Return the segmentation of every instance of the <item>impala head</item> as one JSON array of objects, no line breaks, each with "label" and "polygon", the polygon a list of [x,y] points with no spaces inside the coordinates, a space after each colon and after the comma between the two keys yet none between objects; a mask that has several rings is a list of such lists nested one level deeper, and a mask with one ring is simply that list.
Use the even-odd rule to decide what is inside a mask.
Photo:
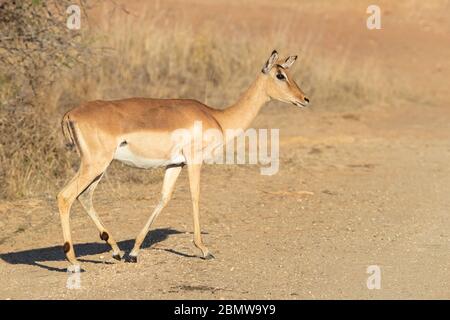
[{"label": "impala head", "polygon": [[280,61],[276,50],[274,50],[262,69],[263,77],[267,94],[270,98],[284,102],[293,104],[300,107],[305,107],[309,104],[309,100],[292,78],[288,70],[296,60],[298,56],[291,56]]}]

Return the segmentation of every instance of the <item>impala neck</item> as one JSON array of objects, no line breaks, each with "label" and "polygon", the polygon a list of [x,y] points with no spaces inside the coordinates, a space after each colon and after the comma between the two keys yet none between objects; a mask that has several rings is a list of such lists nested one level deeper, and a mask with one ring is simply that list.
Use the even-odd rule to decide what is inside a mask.
[{"label": "impala neck", "polygon": [[228,129],[239,129],[246,130],[257,115],[263,105],[271,99],[265,92],[264,83],[264,77],[259,76],[245,92],[244,92],[236,103],[216,114],[216,118],[224,131]]}]

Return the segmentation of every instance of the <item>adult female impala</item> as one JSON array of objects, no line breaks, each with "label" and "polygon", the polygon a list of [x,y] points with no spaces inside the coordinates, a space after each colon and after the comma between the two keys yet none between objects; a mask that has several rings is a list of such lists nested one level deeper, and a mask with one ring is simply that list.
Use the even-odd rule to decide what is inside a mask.
[{"label": "adult female impala", "polygon": [[[278,53],[274,50],[256,80],[234,105],[223,110],[216,110],[194,100],[133,98],[114,101],[92,101],[75,108],[64,115],[62,122],[63,133],[76,148],[81,158],[80,168],[75,176],[57,196],[64,238],[63,249],[70,264],[77,264],[70,231],[69,216],[71,206],[77,198],[99,230],[101,239],[107,242],[112,247],[114,259],[121,260],[120,251],[116,243],[97,215],[92,204],[93,192],[112,160],[118,160],[139,168],[148,168],[162,166],[166,167],[162,190],[162,197],[142,230],[137,237],[134,247],[129,256],[129,261],[136,262],[140,247],[153,221],[167,204],[171,196],[176,180],[180,173],[184,164],[187,164],[193,209],[194,227],[194,243],[202,252],[203,258],[207,259],[214,258],[202,241],[199,218],[199,189],[201,162],[194,161],[195,151],[191,144],[175,145],[170,134],[181,127],[193,131],[194,122],[201,121],[203,130],[218,129],[224,132],[228,129],[246,129],[257,114],[263,104],[272,99],[290,103],[299,106],[306,106],[309,102],[304,93],[290,77],[288,70],[298,57],[291,56],[284,60],[278,60]],[[203,140],[200,148],[206,148],[210,142]],[[234,137],[226,137],[226,141]]]}]

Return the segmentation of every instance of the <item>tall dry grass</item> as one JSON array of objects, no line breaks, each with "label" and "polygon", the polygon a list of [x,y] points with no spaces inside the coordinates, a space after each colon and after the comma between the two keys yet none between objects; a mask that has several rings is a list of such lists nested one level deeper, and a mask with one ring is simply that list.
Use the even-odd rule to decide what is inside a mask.
[{"label": "tall dry grass", "polygon": [[[60,119],[65,111],[83,101],[98,99],[114,99],[132,96],[192,98],[220,108],[232,103],[257,75],[272,49],[276,48],[283,54],[301,54],[294,73],[302,87],[313,99],[315,108],[320,110],[356,108],[386,99],[394,89],[378,68],[374,61],[368,61],[356,67],[348,57],[345,46],[340,52],[326,55],[316,44],[320,33],[309,31],[300,35],[286,27],[286,16],[283,24],[275,24],[273,28],[259,32],[243,26],[221,25],[213,22],[202,24],[201,29],[187,19],[168,19],[169,13],[152,7],[142,8],[138,15],[130,14],[117,10],[113,13],[105,7],[99,9],[91,19],[91,27],[84,31],[84,35],[94,49],[102,54],[93,56],[89,64],[76,66],[59,79],[56,84],[44,91],[43,97],[35,107],[12,113],[3,108],[0,114],[0,162],[0,198],[14,198],[41,195],[52,195],[75,173],[78,161],[76,154],[65,150],[59,124]],[[151,182],[158,178],[149,173],[146,178],[132,170],[123,171],[117,163],[108,175],[116,181]]]}]

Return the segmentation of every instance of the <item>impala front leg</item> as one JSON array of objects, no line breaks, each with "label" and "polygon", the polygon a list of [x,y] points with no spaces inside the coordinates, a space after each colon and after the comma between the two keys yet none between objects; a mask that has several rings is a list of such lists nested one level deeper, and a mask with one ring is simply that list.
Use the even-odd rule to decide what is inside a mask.
[{"label": "impala front leg", "polygon": [[163,184],[161,198],[160,202],[158,204],[149,218],[147,222],[137,237],[133,248],[127,259],[128,262],[137,262],[137,257],[141,246],[152,224],[156,218],[161,212],[168,203],[172,195],[174,189],[175,183],[182,169],[181,165],[177,166],[170,166],[166,168]]},{"label": "impala front leg", "polygon": [[213,259],[214,257],[209,251],[207,247],[203,243],[201,235],[201,231],[199,217],[199,202],[200,186],[200,182],[201,164],[191,163],[193,164],[188,164],[188,173],[190,185],[192,203],[193,207],[194,234],[194,242],[195,246],[201,250],[203,255],[203,259]]}]

